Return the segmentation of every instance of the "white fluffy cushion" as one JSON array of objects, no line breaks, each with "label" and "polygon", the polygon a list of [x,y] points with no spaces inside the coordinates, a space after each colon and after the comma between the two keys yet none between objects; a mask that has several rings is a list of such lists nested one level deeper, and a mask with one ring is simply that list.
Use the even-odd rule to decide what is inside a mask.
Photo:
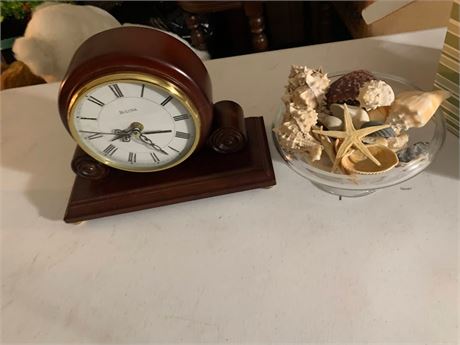
[{"label": "white fluffy cushion", "polygon": [[78,47],[88,38],[99,32],[120,26],[119,22],[107,12],[94,6],[80,6],[68,4],[54,4],[46,3],[36,8],[28,24],[24,36],[16,40],[13,47],[16,59],[27,64],[33,73],[43,78],[48,82],[58,81],[63,78],[72,57]]}]

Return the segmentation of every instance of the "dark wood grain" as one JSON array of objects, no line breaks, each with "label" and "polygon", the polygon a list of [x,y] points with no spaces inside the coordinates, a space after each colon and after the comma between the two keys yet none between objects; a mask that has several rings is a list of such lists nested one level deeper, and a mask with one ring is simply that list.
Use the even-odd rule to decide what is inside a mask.
[{"label": "dark wood grain", "polygon": [[243,150],[233,154],[223,155],[206,148],[196,153],[180,165],[167,170],[153,173],[131,173],[117,170],[113,170],[105,179],[95,181],[81,178],[77,176],[71,193],[64,220],[70,223],[171,204],[257,188],[274,186],[276,182],[269,150],[264,123],[262,117],[246,118],[246,125],[248,136],[248,143]]},{"label": "dark wood grain", "polygon": [[242,2],[240,1],[178,1],[178,5],[184,10],[191,13],[209,13],[225,11],[233,9],[241,8]]},{"label": "dark wood grain", "polygon": [[75,151],[74,156],[71,163],[71,167],[75,174],[83,178],[95,180],[101,179],[106,177],[110,172],[110,167],[99,162],[84,152],[81,148],[77,147]]},{"label": "dark wood grain", "polygon": [[[253,51],[256,52],[266,51],[268,48],[268,40],[265,32],[264,9],[262,1],[179,1],[178,4],[182,9],[188,13],[187,25],[191,32],[193,46],[199,49],[207,44],[201,41],[203,36],[199,28],[199,17],[194,15],[199,14],[203,15],[213,13],[229,11],[242,9],[247,19],[249,29],[251,33],[251,38]],[[235,29],[230,27],[228,30]]]},{"label": "dark wood grain", "polygon": [[217,152],[225,154],[239,151],[245,146],[247,139],[247,135],[245,125],[244,113],[243,110],[239,104],[232,101],[227,100],[214,103],[214,116],[212,130],[208,140],[208,145]]},{"label": "dark wood grain", "polygon": [[158,76],[174,84],[187,94],[197,109],[202,122],[200,140],[198,147],[202,146],[205,142],[212,123],[212,99],[211,82],[207,70],[198,56],[185,44],[168,34],[154,29],[139,27],[121,27],[102,32],[93,36],[84,42],[76,52],[69,66],[68,71],[61,85],[58,101],[60,114],[63,122],[67,129],[68,107],[75,92],[85,84],[99,77],[119,72],[138,72]]}]

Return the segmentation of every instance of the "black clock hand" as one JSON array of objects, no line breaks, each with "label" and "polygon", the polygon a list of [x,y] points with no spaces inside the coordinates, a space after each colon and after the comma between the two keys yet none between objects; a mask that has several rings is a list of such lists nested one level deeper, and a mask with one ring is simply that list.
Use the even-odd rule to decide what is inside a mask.
[{"label": "black clock hand", "polygon": [[131,137],[133,130],[121,130],[115,129],[117,130],[114,130],[115,137],[110,140],[113,141],[117,140],[121,138],[127,137]]},{"label": "black clock hand", "polygon": [[[126,136],[130,135],[131,131],[116,130],[113,132],[105,132],[95,131],[79,130],[79,132],[84,133],[92,134],[111,135],[117,135],[117,137],[113,139],[111,141],[121,138],[122,136]],[[150,134],[169,133],[173,131],[171,130],[158,130],[154,131],[148,131],[142,133],[144,134]]]},{"label": "black clock hand", "polygon": [[165,151],[159,146],[154,143],[147,137],[142,133],[138,133],[138,136],[135,137],[137,137],[143,142],[149,145],[153,148],[162,153],[166,155],[168,155],[169,154]]},{"label": "black clock hand", "polygon": [[79,130],[79,132],[84,133],[93,134],[110,135],[115,135],[118,133],[112,132],[107,132],[91,131],[83,130]]},{"label": "black clock hand", "polygon": [[173,131],[171,130],[158,130],[154,131],[143,131],[142,134],[150,134],[165,133],[169,133]]}]

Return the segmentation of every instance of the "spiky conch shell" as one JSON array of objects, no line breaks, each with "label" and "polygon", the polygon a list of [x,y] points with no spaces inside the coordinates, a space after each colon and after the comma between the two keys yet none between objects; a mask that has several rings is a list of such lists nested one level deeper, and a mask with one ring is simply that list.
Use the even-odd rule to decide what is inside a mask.
[{"label": "spiky conch shell", "polygon": [[325,95],[329,86],[330,82],[326,74],[322,73],[321,69],[309,69],[308,67],[292,65],[290,72],[286,91],[282,98],[285,105],[286,109],[283,115],[283,124],[274,130],[278,137],[281,146],[287,150],[299,154],[302,158],[305,152],[311,161],[318,161],[321,157],[323,147],[311,134],[311,127],[317,123],[318,117],[317,108],[325,104]]},{"label": "spiky conch shell", "polygon": [[293,118],[289,121],[284,123],[280,126],[274,130],[274,131],[278,137],[279,144],[285,149],[290,152],[293,153],[307,152],[309,158],[313,161],[319,160],[321,157],[322,149],[323,149],[322,145],[313,138],[310,133],[301,131],[297,123]]},{"label": "spiky conch shell", "polygon": [[311,131],[311,127],[317,123],[318,117],[318,113],[314,109],[306,108],[300,108],[296,107],[291,103],[289,110],[292,118],[297,124],[300,130],[304,133],[308,133]]},{"label": "spiky conch shell", "polygon": [[398,134],[411,128],[424,126],[432,117],[442,102],[450,96],[449,92],[442,90],[438,90],[429,92],[417,91],[408,91],[400,93],[396,98],[390,108],[386,123],[390,124],[395,131]]},{"label": "spiky conch shell", "polygon": [[325,96],[330,84],[330,81],[326,74],[323,73],[321,69],[313,69],[303,66],[291,65],[291,70],[286,88],[286,92],[282,99],[286,104],[293,102],[299,107],[304,107],[316,109],[325,103]]}]

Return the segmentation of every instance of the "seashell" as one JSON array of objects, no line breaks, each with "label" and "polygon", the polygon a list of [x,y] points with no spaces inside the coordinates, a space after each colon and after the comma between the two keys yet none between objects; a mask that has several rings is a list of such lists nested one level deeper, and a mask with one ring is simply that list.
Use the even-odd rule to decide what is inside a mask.
[{"label": "seashell", "polygon": [[294,119],[293,121],[285,122],[278,127],[273,129],[277,136],[279,143],[286,151],[291,152],[306,152],[309,156],[312,161],[320,160],[321,156],[323,147],[321,145],[310,133],[303,133],[298,126]]},{"label": "seashell", "polygon": [[[392,128],[388,127],[389,128],[382,129],[376,132],[374,132],[368,135],[368,136],[377,137],[382,137],[387,138],[394,137],[397,135],[396,134]],[[364,128],[383,125],[385,123],[378,121],[369,121],[364,123],[363,123],[360,128]]]},{"label": "seashell", "polygon": [[378,145],[370,145],[366,147],[376,159],[380,162],[380,167],[359,151],[356,150],[347,155],[342,158],[341,163],[342,167],[349,173],[369,175],[382,173],[390,170],[399,163],[398,156],[390,149],[384,146]]},{"label": "seashell", "polygon": [[[362,124],[369,121],[369,116],[365,110],[359,107],[351,106],[347,106],[352,119],[352,122],[355,128],[359,128],[363,125]],[[342,120],[343,120],[344,116],[344,105],[340,104],[331,104],[330,106],[330,110],[332,114]]]},{"label": "seashell", "polygon": [[450,97],[450,93],[444,90],[430,91],[432,92],[412,91],[403,92],[397,96],[390,108],[389,115],[386,121],[389,124],[395,129],[396,133],[407,130],[414,127],[422,127],[427,123],[436,111],[440,104],[446,99]]},{"label": "seashell", "polygon": [[367,136],[363,138],[363,143],[370,145],[382,145],[387,147],[393,151],[395,152],[399,151],[404,148],[407,144],[409,137],[406,133],[401,133],[400,135],[392,137],[387,138],[381,137],[377,137]]},{"label": "seashell", "polygon": [[356,70],[344,75],[332,83],[326,95],[327,104],[330,105],[334,103],[346,103],[350,105],[359,105],[359,102],[356,100],[359,94],[359,90],[363,84],[371,80],[376,79],[371,73],[365,70]]},{"label": "seashell", "polygon": [[375,109],[368,111],[367,112],[369,116],[370,121],[380,121],[385,122],[389,112],[390,106],[382,106]]},{"label": "seashell", "polygon": [[318,117],[318,113],[314,109],[308,108],[299,108],[295,106],[291,103],[289,107],[289,112],[292,118],[297,124],[302,132],[306,133],[310,132],[312,126],[316,124]]},{"label": "seashell", "polygon": [[322,73],[321,69],[310,69],[309,67],[292,65],[291,70],[286,88],[286,92],[282,99],[285,104],[293,102],[296,106],[315,109],[324,102],[326,92],[329,87],[330,81],[327,76],[327,74]]},{"label": "seashell", "polygon": [[340,118],[323,113],[319,113],[321,114],[318,114],[318,119],[327,129],[332,130],[338,130],[342,128],[343,126],[343,122]]},{"label": "seashell", "polygon": [[428,152],[429,144],[428,142],[418,142],[397,153],[400,162],[405,163],[407,163],[420,157]]},{"label": "seashell", "polygon": [[394,92],[390,85],[385,82],[381,80],[370,80],[362,85],[362,86],[359,90],[359,94],[357,98],[359,102],[361,107],[365,108],[367,111],[375,109],[381,106],[390,106],[393,102],[395,98]]},{"label": "seashell", "polygon": [[[335,161],[336,157],[336,151],[334,145],[329,137],[328,137],[324,135],[317,134],[312,132],[312,134],[316,140],[318,140],[321,144],[323,148],[323,149],[332,164]],[[322,131],[322,127],[315,127],[312,129],[321,129]]]}]

